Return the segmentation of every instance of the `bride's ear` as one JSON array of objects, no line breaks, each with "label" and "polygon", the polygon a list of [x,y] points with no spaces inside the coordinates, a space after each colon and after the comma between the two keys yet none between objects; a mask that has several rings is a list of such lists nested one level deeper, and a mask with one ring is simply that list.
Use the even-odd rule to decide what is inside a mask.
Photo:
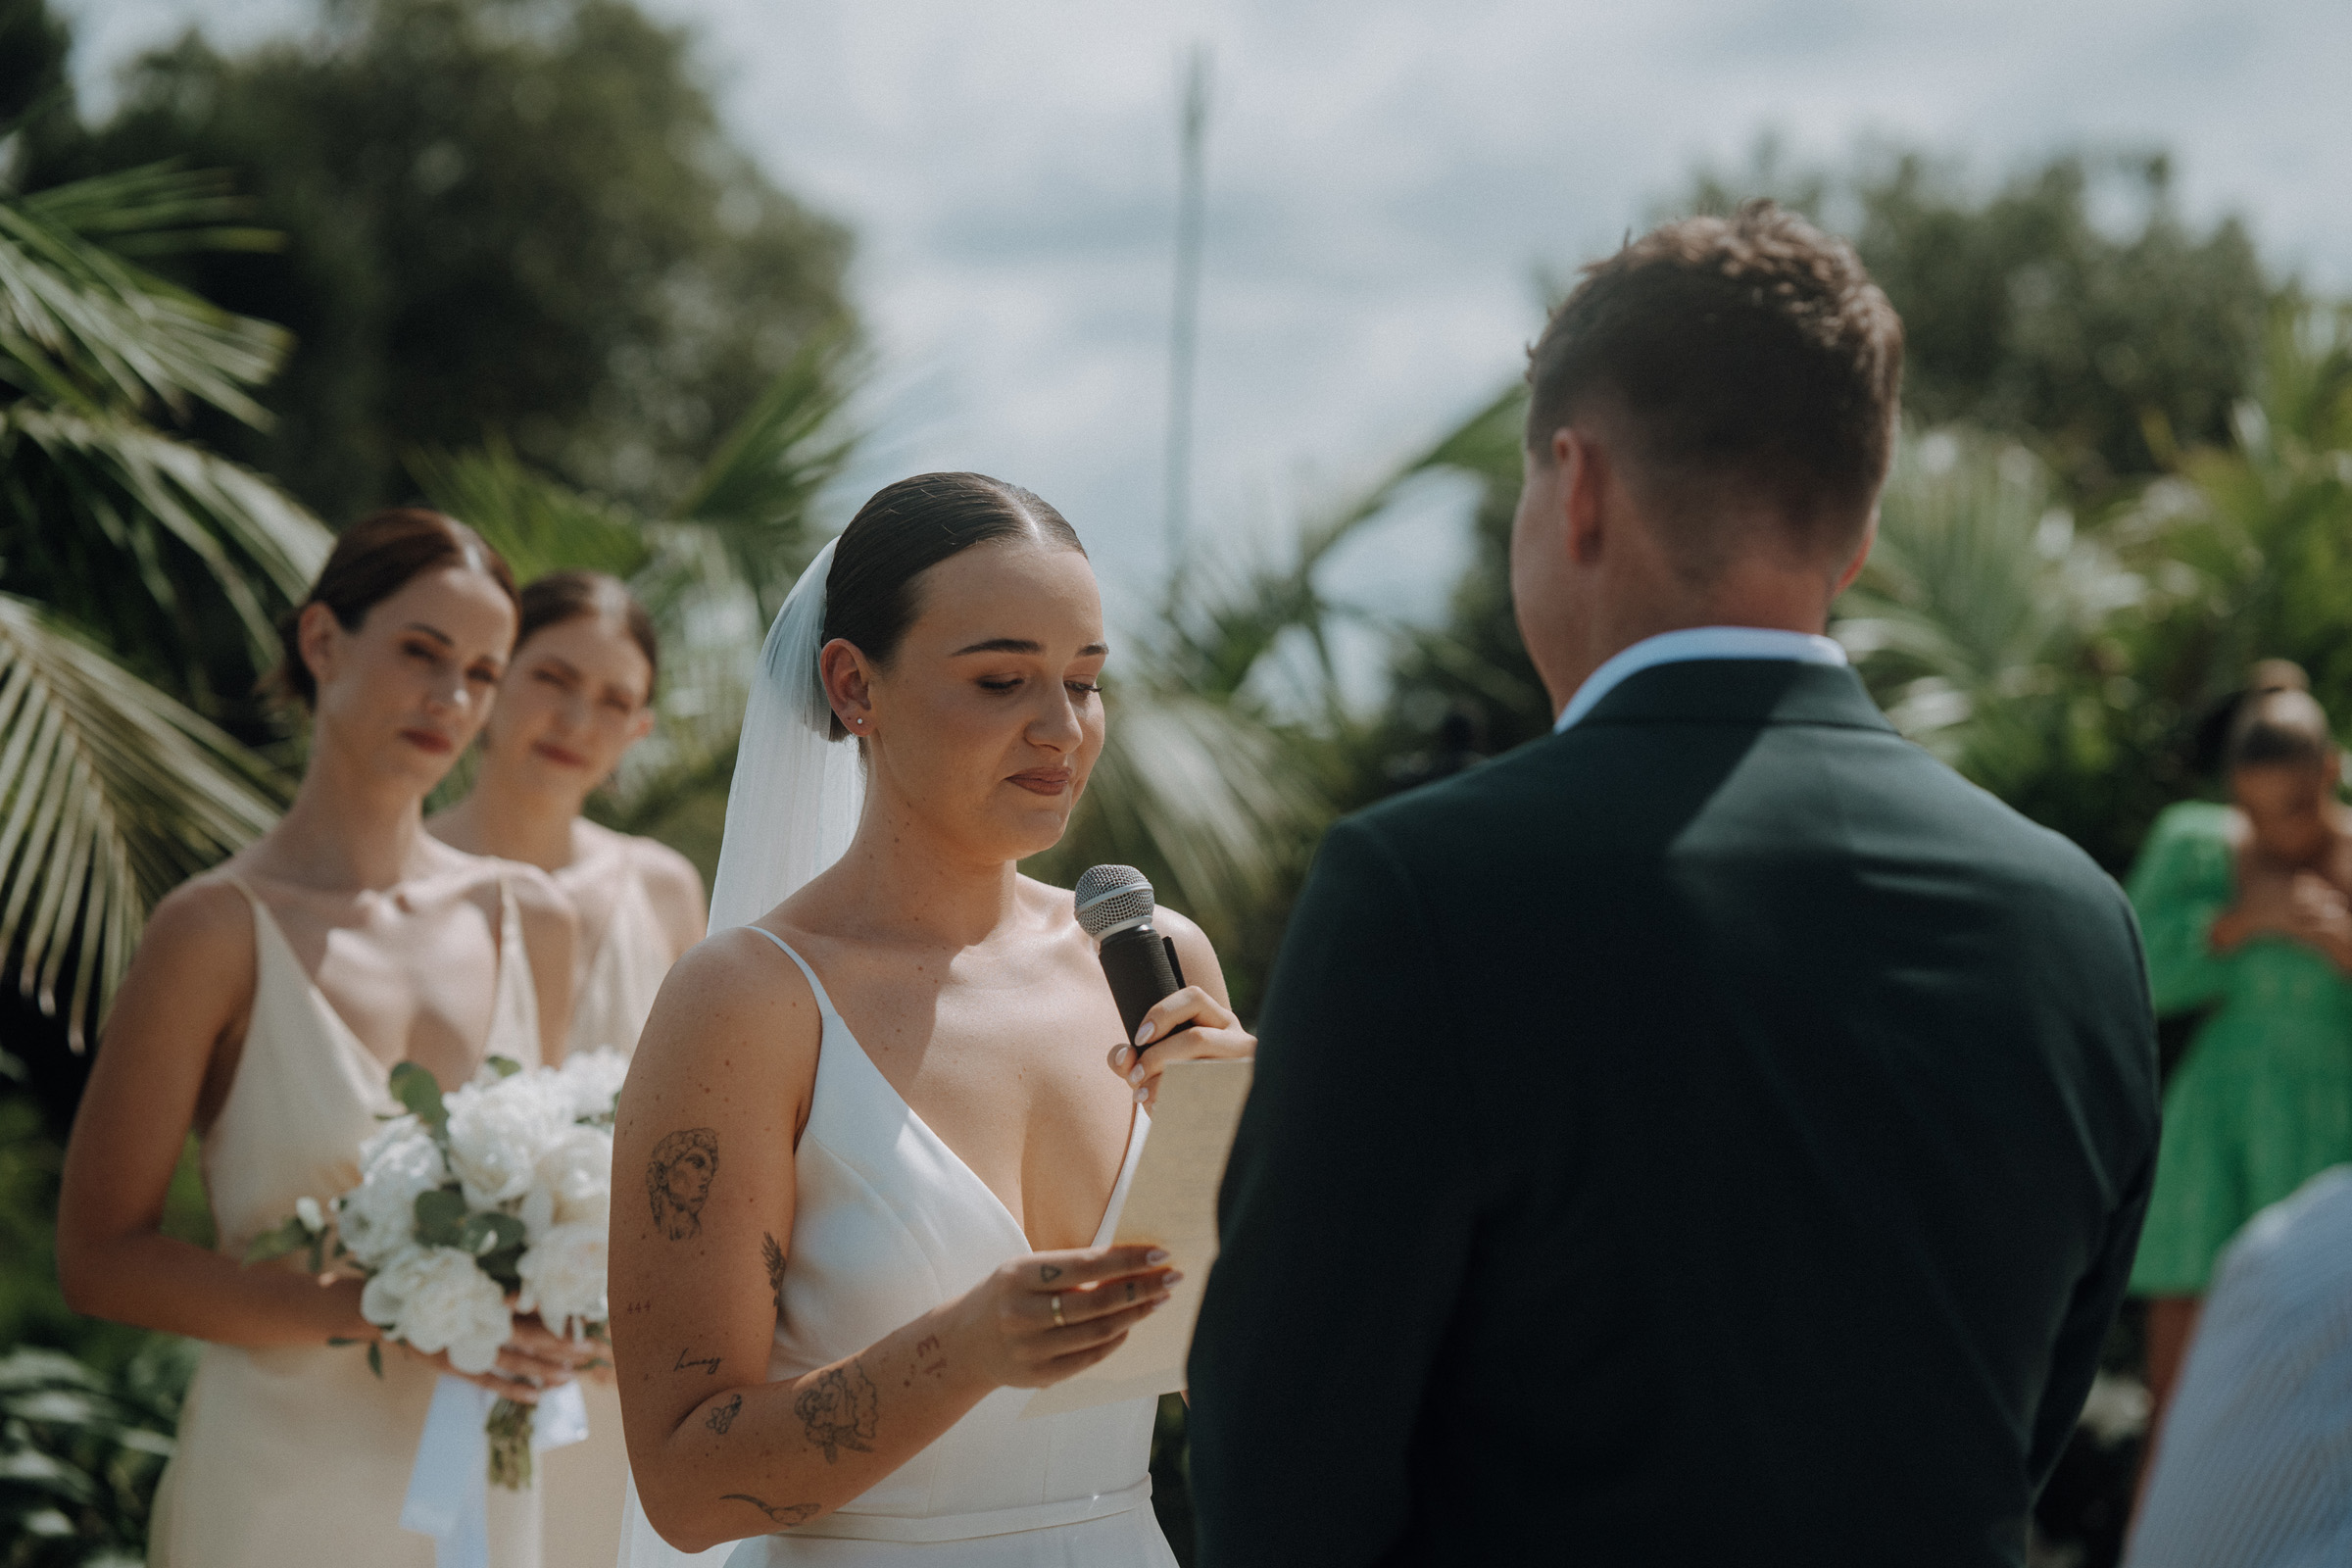
[{"label": "bride's ear", "polygon": [[872,734],[873,710],[867,661],[858,649],[845,639],[834,638],[819,652],[818,668],[819,679],[838,725],[850,734],[864,737]]}]

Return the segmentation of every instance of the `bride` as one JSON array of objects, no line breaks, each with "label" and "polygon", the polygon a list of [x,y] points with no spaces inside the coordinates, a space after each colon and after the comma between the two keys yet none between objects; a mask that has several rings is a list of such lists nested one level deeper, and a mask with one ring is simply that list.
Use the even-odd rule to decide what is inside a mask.
[{"label": "bride", "polygon": [[1148,1500],[1152,1398],[1024,1422],[1028,1394],[1102,1360],[1165,1298],[1173,1274],[1155,1250],[1105,1246],[1142,1145],[1152,1081],[1170,1058],[1250,1054],[1208,942],[1180,915],[1162,917],[1196,985],[1161,1003],[1142,1029],[1147,1042],[1191,1021],[1193,1030],[1142,1054],[1118,1045],[1120,1019],[1067,892],[1019,876],[1015,862],[1057,842],[1104,741],[1099,679],[1106,655],[1098,590],[1082,547],[1061,515],[1029,491],[973,473],[908,478],[878,493],[801,579],[770,632],[736,771],[709,938],[666,980],[633,1063],[616,1126],[615,1172],[645,1171],[646,1199],[613,1208],[612,1319],[634,1484],[630,1553],[639,1565],[751,1536],[731,1565],[1172,1565]]}]

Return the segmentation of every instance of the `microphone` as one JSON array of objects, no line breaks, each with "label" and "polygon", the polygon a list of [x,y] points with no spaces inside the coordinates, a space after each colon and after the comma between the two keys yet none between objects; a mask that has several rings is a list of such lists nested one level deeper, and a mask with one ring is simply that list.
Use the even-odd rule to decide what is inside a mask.
[{"label": "microphone", "polygon": [[[1150,1007],[1186,985],[1173,942],[1152,926],[1156,904],[1152,884],[1137,868],[1108,864],[1091,867],[1077,880],[1075,912],[1078,923],[1098,942],[1100,959],[1131,1045]],[[1195,1027],[1188,1021],[1169,1031],[1170,1036]]]}]

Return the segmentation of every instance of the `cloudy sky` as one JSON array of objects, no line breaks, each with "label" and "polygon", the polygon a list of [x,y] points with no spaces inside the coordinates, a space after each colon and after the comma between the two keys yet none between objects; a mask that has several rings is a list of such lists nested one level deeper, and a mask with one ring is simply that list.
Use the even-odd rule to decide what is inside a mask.
[{"label": "cloudy sky", "polygon": [[[781,182],[852,223],[860,240],[855,286],[880,351],[866,480],[934,467],[974,467],[1026,482],[1068,512],[1115,587],[1149,596],[1162,564],[1161,476],[1180,57],[1196,41],[1213,49],[1215,77],[1196,487],[1199,534],[1218,550],[1278,549],[1291,520],[1434,435],[1514,374],[1537,317],[1538,276],[1563,274],[1655,213],[1699,163],[1736,167],[1768,129],[1800,158],[1838,160],[1870,141],[1914,143],[1953,157],[1985,182],[2057,149],[2169,148],[2191,215],[2244,214],[2271,260],[2326,288],[2352,289],[2352,7],[2341,0],[1214,0],[1193,5],[991,0],[640,0],[694,29],[732,124]],[[1391,612],[1433,613],[1460,553],[1458,499],[1439,490],[1360,541],[1334,568],[1334,587]],[[302,0],[74,0],[84,86],[99,97],[119,62],[195,22],[228,44],[300,23]]]}]

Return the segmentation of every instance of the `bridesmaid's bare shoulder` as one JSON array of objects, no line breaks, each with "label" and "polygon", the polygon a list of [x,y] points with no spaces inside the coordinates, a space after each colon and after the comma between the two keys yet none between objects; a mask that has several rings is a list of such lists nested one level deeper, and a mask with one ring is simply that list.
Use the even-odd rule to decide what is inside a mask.
[{"label": "bridesmaid's bare shoulder", "polygon": [[705,937],[708,927],[707,894],[701,873],[692,861],[670,846],[646,836],[629,839],[629,846],[654,913],[671,940],[673,954],[681,954]]}]

